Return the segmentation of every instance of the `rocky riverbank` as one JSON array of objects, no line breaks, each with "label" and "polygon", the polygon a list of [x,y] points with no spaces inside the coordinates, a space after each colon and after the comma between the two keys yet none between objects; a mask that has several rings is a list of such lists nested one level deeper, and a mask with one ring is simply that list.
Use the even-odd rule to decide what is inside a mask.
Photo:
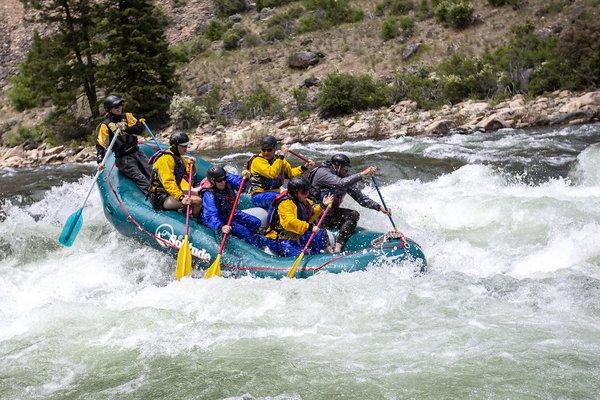
[{"label": "rocky riverbank", "polygon": [[[498,104],[471,100],[436,110],[420,110],[414,101],[405,100],[387,109],[373,110],[335,119],[322,119],[312,115],[306,119],[294,118],[276,121],[266,120],[243,121],[226,127],[207,124],[200,126],[191,134],[193,151],[200,152],[211,149],[241,148],[255,146],[263,135],[271,134],[287,143],[341,140],[356,140],[370,138],[382,139],[407,135],[445,135],[455,133],[468,133],[476,131],[492,131],[503,128],[525,128],[556,125],[589,123],[600,120],[600,91],[581,93],[566,91],[557,91],[545,96],[529,100],[520,94]],[[89,162],[95,160],[95,151],[93,147],[49,146],[43,143],[39,148],[27,143],[13,148],[0,148],[0,167],[20,168],[48,164],[55,164]],[[170,127],[158,134],[164,140],[174,129]]]}]

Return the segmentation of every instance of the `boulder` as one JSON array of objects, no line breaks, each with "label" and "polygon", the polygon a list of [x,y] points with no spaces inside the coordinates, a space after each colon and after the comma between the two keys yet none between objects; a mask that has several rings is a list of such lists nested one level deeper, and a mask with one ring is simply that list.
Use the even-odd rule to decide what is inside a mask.
[{"label": "boulder", "polygon": [[288,127],[291,123],[292,122],[288,119],[284,119],[284,120],[280,122],[276,125],[277,129],[282,129]]},{"label": "boulder", "polygon": [[445,135],[449,133],[452,128],[453,124],[451,120],[445,119],[441,119],[432,122],[425,130],[426,134],[437,135]]},{"label": "boulder", "polygon": [[51,156],[56,155],[60,153],[64,150],[64,146],[63,145],[59,145],[61,146],[58,146],[45,150],[44,155],[47,156]]},{"label": "boulder", "polygon": [[504,128],[508,128],[509,126],[506,121],[497,115],[493,114],[483,119],[478,124],[477,122],[476,128],[481,128],[487,131],[495,130]]},{"label": "boulder", "polygon": [[313,76],[312,76],[305,79],[304,80],[300,86],[300,87],[304,87],[309,88],[315,86],[317,86],[320,82],[320,81],[317,77]]},{"label": "boulder", "polygon": [[474,102],[469,101],[459,104],[462,112],[471,115],[478,115],[484,113],[490,109],[490,104],[486,102]]},{"label": "boulder", "polygon": [[589,106],[600,106],[600,91],[596,91],[587,93],[568,102],[559,109],[560,112],[565,113],[571,113],[579,111],[584,107]]},{"label": "boulder", "polygon": [[12,157],[23,157],[24,155],[24,150],[23,145],[22,145],[11,148],[3,154],[0,158],[0,159],[7,160]]},{"label": "boulder", "polygon": [[347,133],[350,134],[355,134],[360,132],[365,131],[369,129],[369,124],[365,122],[359,122],[354,124],[348,129]]},{"label": "boulder", "polygon": [[290,55],[288,59],[288,65],[290,68],[301,69],[305,69],[320,62],[321,58],[318,54],[313,52],[307,51],[298,51],[300,52],[295,52]]},{"label": "boulder", "polygon": [[237,23],[241,22],[243,18],[242,15],[238,14],[234,14],[230,16],[228,18],[231,23]]},{"label": "boulder", "polygon": [[418,43],[411,44],[407,46],[406,47],[402,53],[402,59],[405,61],[412,57],[420,48],[422,44],[420,42]]}]

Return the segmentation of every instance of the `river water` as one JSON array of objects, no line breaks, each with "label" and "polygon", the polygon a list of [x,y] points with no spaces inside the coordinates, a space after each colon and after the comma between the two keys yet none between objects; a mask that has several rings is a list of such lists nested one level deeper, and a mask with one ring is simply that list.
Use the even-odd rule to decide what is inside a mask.
[{"label": "river water", "polygon": [[[95,192],[84,212],[84,226],[72,248],[62,248],[55,242],[66,218],[78,207],[93,174],[93,166],[66,166],[0,173],[0,399],[205,399],[238,398],[310,399],[437,399],[441,398],[600,399],[600,124],[527,132],[507,129],[496,133],[293,146],[298,151],[321,160],[341,150],[351,156],[357,169],[372,163],[381,167],[382,190],[401,230],[421,244],[429,262],[429,275],[416,278],[406,271],[381,265],[359,273],[335,275],[323,274],[305,280],[225,279],[173,281],[174,259],[119,235],[103,217],[99,196]],[[208,153],[209,158],[239,169],[250,152]],[[360,225],[384,231],[390,228],[384,215],[363,209]],[[374,187],[367,186],[364,191],[376,199]]]}]

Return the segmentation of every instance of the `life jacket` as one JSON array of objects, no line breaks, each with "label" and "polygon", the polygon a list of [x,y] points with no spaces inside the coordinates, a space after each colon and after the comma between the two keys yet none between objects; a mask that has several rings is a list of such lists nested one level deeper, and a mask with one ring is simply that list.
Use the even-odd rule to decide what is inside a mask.
[{"label": "life jacket", "polygon": [[308,222],[313,213],[313,205],[303,203],[293,197],[288,195],[287,191],[283,191],[274,198],[269,209],[267,217],[267,233],[274,230],[277,234],[277,240],[298,240],[301,235],[285,230],[281,224],[278,212],[278,206],[285,200],[289,199],[293,201],[297,209],[297,213],[296,215],[298,219]]},{"label": "life jacket", "polygon": [[[138,151],[138,138],[135,134],[127,133],[127,130],[123,130],[120,135],[116,139],[112,149],[116,158],[120,158]],[[125,113],[118,116],[109,113],[104,120],[97,128],[98,130],[102,124],[107,127],[109,134],[109,143],[111,142],[116,132],[110,128],[111,123],[116,123],[125,121],[127,123],[128,127],[133,125],[133,115],[130,113]]]},{"label": "life jacket", "polygon": [[[262,191],[269,191],[275,189],[279,189],[283,185],[285,177],[285,168],[282,167],[278,177],[271,179],[265,177],[256,172],[251,174],[250,183],[251,184],[250,188],[249,193],[252,194],[258,189],[262,189]],[[256,154],[249,159],[246,164],[246,169],[251,171],[251,166],[254,159],[258,157],[263,158],[268,161],[271,166],[276,159],[276,157],[269,161],[260,154]]]},{"label": "life jacket", "polygon": [[215,198],[215,202],[219,215],[222,220],[227,220],[232,209],[235,200],[236,194],[232,187],[227,182],[225,189],[219,190],[205,177],[200,184],[200,197],[203,197],[205,192],[211,192]]},{"label": "life jacket", "polygon": [[[184,162],[180,156],[175,155],[171,149],[166,150],[160,150],[155,153],[151,156],[149,161],[152,166],[160,157],[165,156],[172,156],[175,162],[174,174],[176,181],[177,185],[180,186],[182,181],[186,176],[186,170]],[[153,168],[152,176],[150,182],[149,193],[166,193],[166,190],[162,184],[157,168]],[[191,186],[194,183],[190,183]]]},{"label": "life jacket", "polygon": [[310,183],[309,198],[315,202],[321,203],[325,197],[330,194],[333,194],[334,196],[332,207],[339,207],[343,201],[347,191],[346,189],[342,189],[326,188],[324,187],[320,188],[316,187],[313,183],[317,170],[324,168],[330,169],[331,167],[330,162],[325,162],[320,166],[311,170],[308,175],[308,179]]}]

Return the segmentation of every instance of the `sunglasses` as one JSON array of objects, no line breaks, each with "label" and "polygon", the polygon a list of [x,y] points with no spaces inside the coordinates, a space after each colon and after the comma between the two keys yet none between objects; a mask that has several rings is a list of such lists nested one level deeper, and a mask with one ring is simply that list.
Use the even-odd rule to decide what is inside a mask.
[{"label": "sunglasses", "polygon": [[271,148],[263,148],[262,151],[265,152],[271,152],[275,149]]},{"label": "sunglasses", "polygon": [[216,183],[220,183],[226,181],[226,178],[224,177],[220,177],[222,178],[218,178],[213,181]]},{"label": "sunglasses", "polygon": [[302,189],[300,190],[298,190],[298,194],[307,195],[308,195],[309,191]]}]

